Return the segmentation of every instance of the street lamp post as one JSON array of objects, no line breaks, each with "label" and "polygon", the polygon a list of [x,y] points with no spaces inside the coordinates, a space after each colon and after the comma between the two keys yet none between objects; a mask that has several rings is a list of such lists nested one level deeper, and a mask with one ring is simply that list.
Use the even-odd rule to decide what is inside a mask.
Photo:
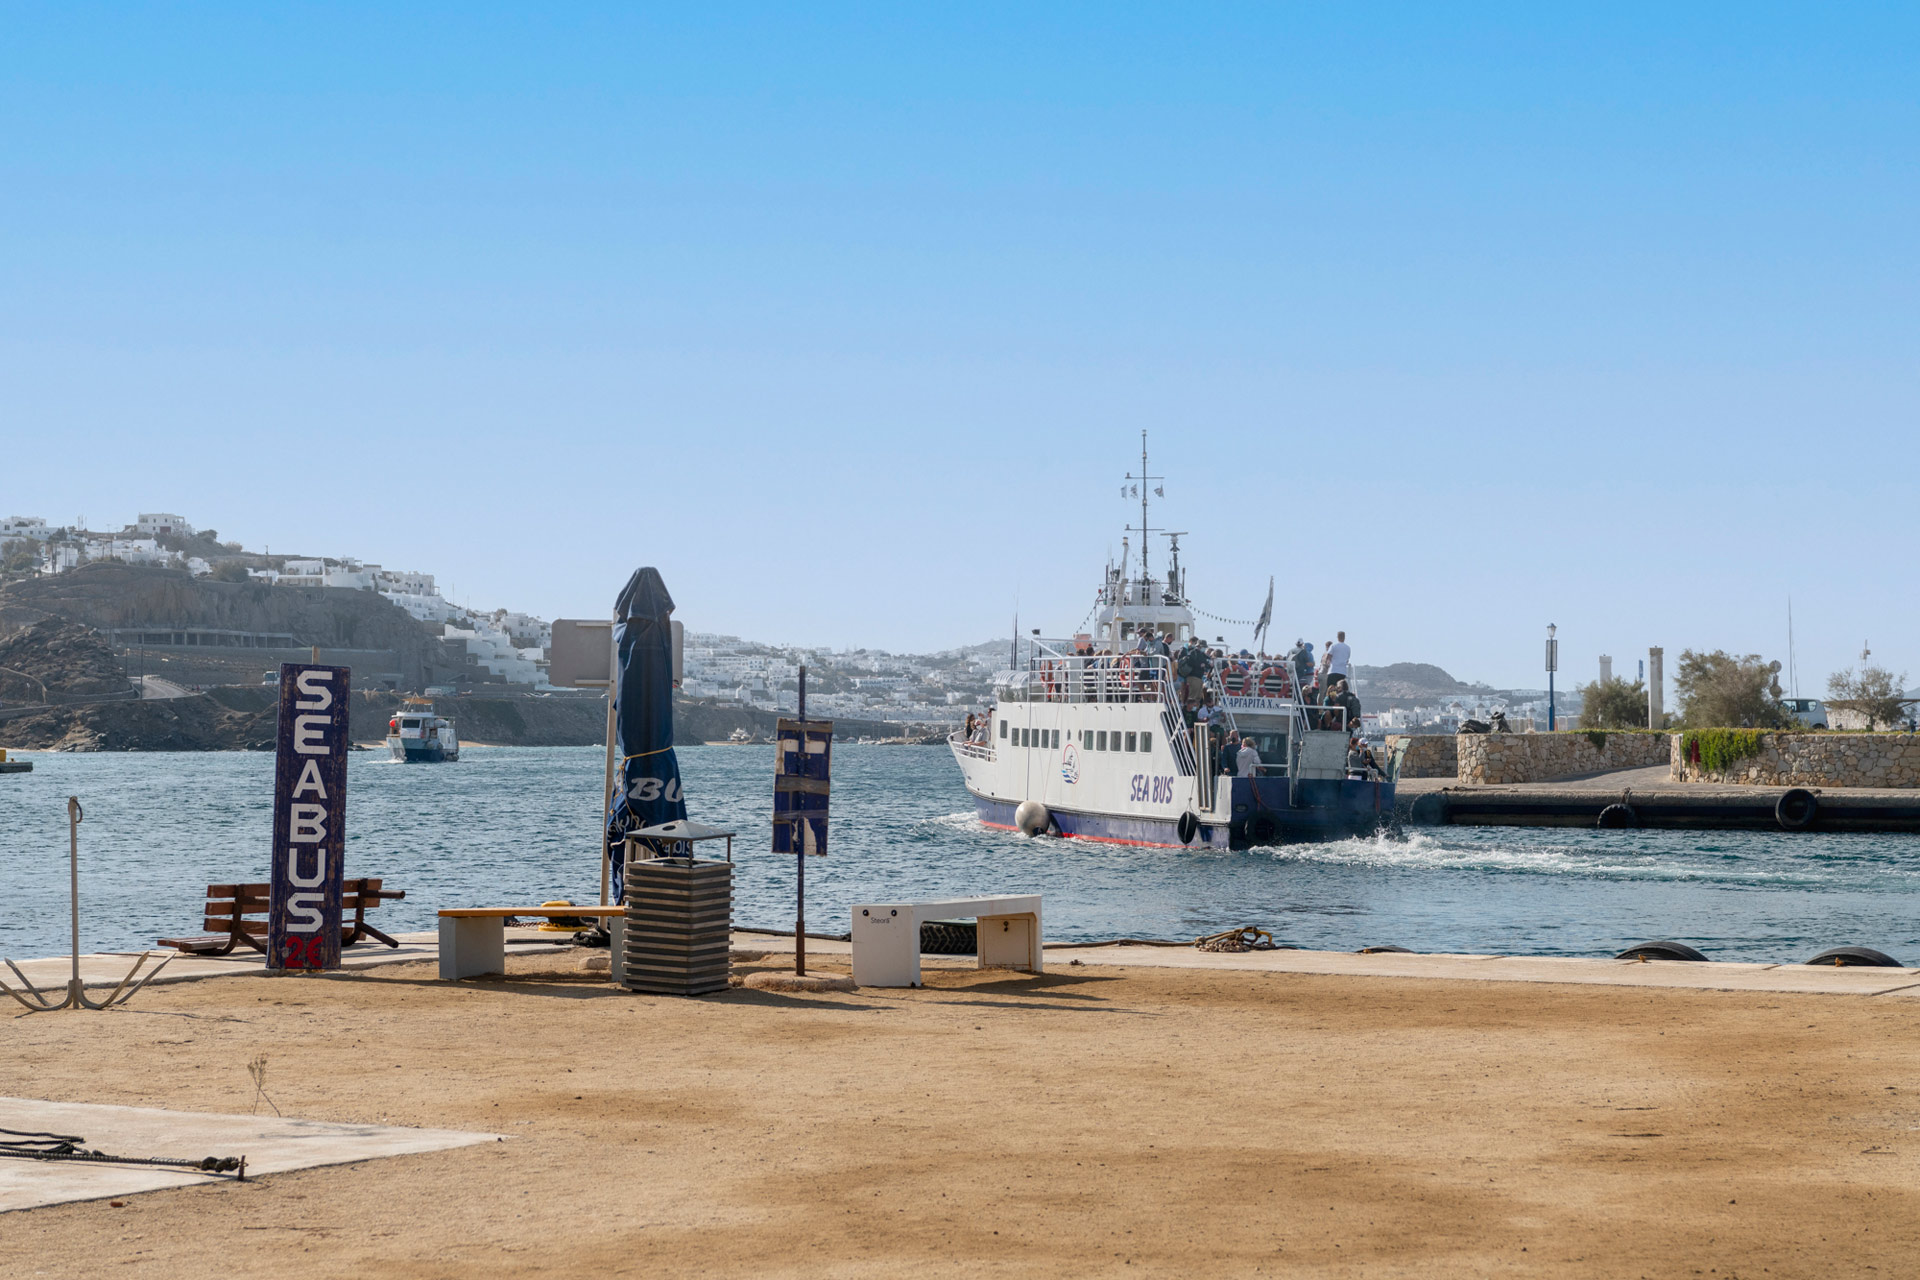
[{"label": "street lamp post", "polygon": [[1556,716],[1554,682],[1554,675],[1557,670],[1558,660],[1556,632],[1558,628],[1553,624],[1549,624],[1547,630],[1548,634],[1545,653],[1545,665],[1549,680],[1549,732],[1556,731]]}]

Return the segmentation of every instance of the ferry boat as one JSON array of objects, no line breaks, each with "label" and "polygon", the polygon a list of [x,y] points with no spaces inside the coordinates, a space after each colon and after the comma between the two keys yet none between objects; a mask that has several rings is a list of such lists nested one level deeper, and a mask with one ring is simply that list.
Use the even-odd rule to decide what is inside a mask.
[{"label": "ferry boat", "polygon": [[[1201,680],[1220,712],[1217,729],[1185,722],[1174,658],[1139,648],[1144,635],[1168,637],[1175,656],[1198,633],[1179,560],[1178,533],[1170,537],[1170,569],[1156,578],[1142,552],[1137,576],[1129,573],[1126,539],[1119,566],[1108,565],[1096,599],[1094,629],[1064,640],[1014,637],[1013,666],[995,677],[995,704],[971,737],[962,728],[948,742],[984,824],[1025,833],[1164,848],[1223,849],[1338,838],[1375,832],[1392,819],[1398,755],[1368,767],[1357,763],[1358,727],[1346,725],[1346,707],[1318,705],[1302,698],[1288,658],[1219,658]],[[1260,759],[1253,777],[1227,776],[1215,760],[1229,730],[1254,743]],[[1150,537],[1143,480],[1141,541]]]},{"label": "ferry boat", "polygon": [[435,763],[457,761],[459,757],[459,743],[452,720],[435,714],[432,701],[422,698],[405,698],[399,713],[390,720],[387,744],[395,761]]}]

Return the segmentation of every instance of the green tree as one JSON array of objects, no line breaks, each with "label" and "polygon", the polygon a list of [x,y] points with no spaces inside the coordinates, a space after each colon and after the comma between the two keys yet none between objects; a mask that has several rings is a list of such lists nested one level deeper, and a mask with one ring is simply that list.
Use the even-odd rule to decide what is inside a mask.
[{"label": "green tree", "polygon": [[1577,690],[1583,703],[1578,727],[1589,730],[1615,730],[1647,727],[1648,707],[1645,684],[1639,680],[1630,683],[1619,677],[1611,677],[1605,680],[1590,683]]},{"label": "green tree", "polygon": [[245,582],[250,580],[247,566],[239,559],[222,560],[213,567],[211,574],[212,580],[224,582]]},{"label": "green tree", "polygon": [[1905,672],[1897,676],[1883,668],[1863,664],[1857,674],[1851,667],[1828,677],[1828,706],[1858,713],[1867,719],[1869,730],[1896,724],[1905,718],[1902,696],[1906,680]]},{"label": "green tree", "polygon": [[38,565],[40,548],[37,542],[30,539],[23,538],[10,541],[0,546],[0,569],[9,572],[28,572]]},{"label": "green tree", "polygon": [[1780,728],[1795,723],[1779,702],[1783,691],[1778,682],[1779,663],[1766,661],[1758,655],[1733,656],[1720,649],[1707,654],[1685,649],[1680,656],[1674,681],[1681,712],[1681,724],[1688,728]]}]

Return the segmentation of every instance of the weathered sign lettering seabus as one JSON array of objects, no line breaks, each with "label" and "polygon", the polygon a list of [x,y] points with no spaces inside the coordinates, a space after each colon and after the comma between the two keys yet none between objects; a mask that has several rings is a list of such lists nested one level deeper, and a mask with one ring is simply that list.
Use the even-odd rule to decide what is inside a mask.
[{"label": "weathered sign lettering seabus", "polygon": [[326,970],[340,967],[344,829],[349,709],[349,668],[303,664],[281,664],[267,966],[272,970]]}]

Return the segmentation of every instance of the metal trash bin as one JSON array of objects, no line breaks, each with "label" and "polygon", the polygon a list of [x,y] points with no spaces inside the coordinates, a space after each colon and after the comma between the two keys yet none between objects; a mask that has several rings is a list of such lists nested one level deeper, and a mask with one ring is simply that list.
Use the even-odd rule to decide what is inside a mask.
[{"label": "metal trash bin", "polygon": [[696,996],[727,989],[731,973],[730,948],[733,867],[731,863],[678,857],[627,863],[621,984],[628,990],[642,993]]}]

